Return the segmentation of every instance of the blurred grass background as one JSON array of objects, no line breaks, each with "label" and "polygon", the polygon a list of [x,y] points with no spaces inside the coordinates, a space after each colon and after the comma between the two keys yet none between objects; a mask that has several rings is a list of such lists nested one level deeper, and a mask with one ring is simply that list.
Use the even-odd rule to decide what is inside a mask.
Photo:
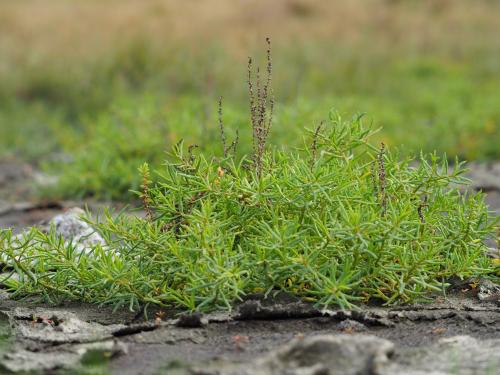
[{"label": "blurred grass background", "polygon": [[71,0],[0,0],[0,158],[22,159],[59,176],[59,184],[45,192],[52,197],[129,199],[128,191],[139,183],[136,169],[145,160],[159,166],[169,147],[182,138],[208,152],[220,153],[217,118],[217,97],[224,96],[224,118],[230,138],[238,128],[242,134],[240,152],[248,151],[250,133],[246,92],[247,56],[252,55],[264,64],[265,36],[273,40],[274,90],[277,103],[271,142],[285,147],[300,145],[304,127],[313,128],[334,108],[347,116],[366,111],[368,120],[384,128],[377,138],[408,153],[437,150],[452,157],[489,160],[500,158],[500,0],[272,0]]}]

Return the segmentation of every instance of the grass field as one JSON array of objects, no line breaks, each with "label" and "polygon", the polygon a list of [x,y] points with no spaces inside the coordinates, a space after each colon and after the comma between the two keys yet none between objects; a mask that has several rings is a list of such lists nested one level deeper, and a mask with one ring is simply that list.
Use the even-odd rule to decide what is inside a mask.
[{"label": "grass field", "polygon": [[275,122],[270,142],[281,147],[297,147],[304,128],[313,128],[327,117],[332,107],[347,117],[363,112],[382,131],[373,139],[398,147],[405,153],[437,150],[451,158],[494,159],[499,157],[500,77],[498,26],[499,3],[495,1],[386,1],[380,0],[323,2],[311,0],[275,1],[129,1],[98,1],[28,0],[1,4],[0,13],[0,154],[29,160],[61,178],[58,188],[43,192],[53,197],[78,197],[91,196],[101,199],[130,199],[129,189],[140,184],[135,170],[145,160],[157,167],[163,160],[165,151],[181,138],[187,143],[196,143],[203,150],[220,154],[217,119],[217,99],[223,95],[227,131],[233,136],[238,128],[244,141],[249,139],[246,91],[246,59],[249,54],[263,62],[266,35],[272,37],[274,54]]}]

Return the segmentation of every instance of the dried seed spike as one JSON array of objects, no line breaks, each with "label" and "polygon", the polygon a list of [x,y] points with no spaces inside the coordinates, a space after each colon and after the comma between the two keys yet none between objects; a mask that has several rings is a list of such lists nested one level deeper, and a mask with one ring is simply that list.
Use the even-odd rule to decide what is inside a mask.
[{"label": "dried seed spike", "polygon": [[323,120],[316,128],[316,129],[313,136],[313,141],[311,147],[311,151],[312,155],[311,160],[311,171],[313,167],[315,162],[316,162],[317,151],[318,145],[317,141],[318,141],[319,134],[324,123]]},{"label": "dried seed spike", "polygon": [[376,198],[378,196],[378,192],[377,177],[375,169],[376,167],[376,160],[374,160],[371,164],[371,177],[373,188],[374,194]]},{"label": "dried seed spike", "polygon": [[255,96],[252,79],[252,70],[253,64],[252,59],[250,56],[248,59],[248,75],[247,80],[249,95],[251,118],[252,124],[256,123],[255,122],[255,110],[256,112],[255,103]]},{"label": "dried seed spike", "polygon": [[222,97],[223,96],[219,97],[218,106],[218,116],[220,132],[221,140],[222,141],[224,157],[227,157],[227,144],[226,139],[223,122],[222,111]]},{"label": "dried seed spike", "polygon": [[[256,68],[255,87],[255,93],[252,80],[252,61],[249,57],[248,72],[248,81],[250,104],[253,141],[253,163],[258,178],[261,177],[266,143],[272,123],[274,107],[274,98],[272,98],[270,85],[271,81],[272,67],[270,38],[265,38],[268,45],[267,56],[267,78],[264,85],[262,85],[259,66]],[[271,98],[268,103],[269,96]]]},{"label": "dried seed spike", "polygon": [[252,74],[253,62],[251,56],[248,59],[248,75],[247,80],[249,96],[251,123],[253,131],[253,135],[252,139],[253,143],[253,153],[255,157],[257,151],[256,148],[256,136],[255,132],[257,119],[256,118],[256,111],[255,96],[252,79]]},{"label": "dried seed spike", "polygon": [[193,144],[188,147],[189,162],[192,163],[194,161],[194,157],[193,152],[194,149],[200,147],[196,144]]},{"label": "dried seed spike", "polygon": [[378,159],[378,173],[379,187],[380,199],[380,203],[382,210],[382,215],[385,215],[386,210],[387,206],[386,195],[386,175],[384,155],[385,153],[385,145],[382,141]]},{"label": "dried seed spike", "polygon": [[420,203],[417,209],[418,215],[420,220],[422,224],[425,224],[425,217],[423,213],[423,209],[427,206],[428,197],[426,194],[423,199],[423,202]]},{"label": "dried seed spike", "polygon": [[261,88],[260,75],[260,69],[258,66],[256,69],[256,83],[257,103],[257,122],[259,127],[261,126],[263,117],[263,100],[262,95],[263,93]]},{"label": "dried seed spike", "polygon": [[266,37],[266,43],[268,44],[267,55],[267,76],[266,81],[263,87],[261,100],[260,105],[261,122],[264,123],[265,119],[265,115],[270,88],[272,73],[271,45],[270,38]]},{"label": "dried seed spike", "polygon": [[232,148],[233,157],[237,156],[236,155],[236,152],[239,141],[239,132],[237,128],[236,131],[236,136],[232,143],[230,147],[231,150]]},{"label": "dried seed spike", "polygon": [[274,110],[275,100],[274,102],[274,97],[271,97],[269,108],[269,115],[267,124],[265,128],[265,138],[264,142],[266,142],[270,129],[272,125],[272,122]]},{"label": "dried seed spike", "polygon": [[146,215],[146,219],[150,222],[154,221],[153,220],[153,214],[150,206],[151,200],[152,202],[149,192],[149,186],[151,182],[150,179],[150,172],[148,164],[144,163],[140,168],[141,176],[142,174],[141,193],[140,198],[141,198],[144,210]]},{"label": "dried seed spike", "polygon": [[267,61],[268,65],[267,66],[268,76],[269,82],[270,82],[272,70],[272,65],[271,46],[271,41],[269,37],[268,38],[267,36],[266,41],[268,45],[267,54]]}]

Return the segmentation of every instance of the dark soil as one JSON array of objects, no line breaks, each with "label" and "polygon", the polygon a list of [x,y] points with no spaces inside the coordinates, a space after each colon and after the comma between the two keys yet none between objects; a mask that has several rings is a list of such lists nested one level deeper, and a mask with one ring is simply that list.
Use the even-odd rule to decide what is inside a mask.
[{"label": "dark soil", "polygon": [[[72,313],[82,321],[101,324],[103,329],[111,329],[111,333],[126,349],[126,353],[110,358],[108,370],[113,374],[149,374],[170,373],[168,368],[174,366],[187,367],[193,364],[200,366],[206,363],[251,363],[256,358],[265,357],[270,352],[297,337],[331,334],[367,334],[390,340],[396,345],[395,356],[418,347],[428,347],[444,338],[465,335],[481,340],[500,339],[500,304],[496,302],[482,302],[466,288],[466,283],[457,286],[446,299],[439,297],[433,303],[391,308],[372,307],[366,306],[357,311],[342,311],[338,310],[322,312],[295,300],[291,304],[279,297],[261,302],[258,298],[249,302],[253,305],[257,300],[264,307],[265,313],[255,309],[254,316],[247,307],[248,301],[236,308],[233,313],[222,313],[177,320],[168,312],[161,321],[144,321],[142,317],[128,311],[113,312],[109,309],[77,303],[70,303],[52,307],[30,301],[15,302],[7,299],[0,303],[0,310],[9,315],[19,324],[23,324],[30,329],[36,330],[37,324],[52,335],[41,319],[34,323],[29,312],[39,317],[49,317],[56,321],[61,311]],[[42,343],[18,336],[20,348],[47,353],[46,362],[52,361],[50,354],[54,349],[54,343],[48,342]],[[68,347],[79,341],[70,335],[58,341],[59,351],[69,350]],[[284,318],[290,316],[308,316],[300,318]],[[105,328],[117,324],[122,325],[115,328]],[[54,374],[54,369],[42,373]]]}]

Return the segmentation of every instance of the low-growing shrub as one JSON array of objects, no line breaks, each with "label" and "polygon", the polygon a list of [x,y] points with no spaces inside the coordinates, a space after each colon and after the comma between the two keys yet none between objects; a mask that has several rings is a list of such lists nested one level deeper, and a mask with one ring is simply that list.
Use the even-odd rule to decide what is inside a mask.
[{"label": "low-growing shrub", "polygon": [[141,166],[142,184],[140,195],[147,214],[145,218],[122,214],[115,216],[110,213],[91,223],[107,242],[82,253],[75,244],[67,243],[53,233],[46,234],[34,229],[21,240],[13,238],[10,231],[2,231],[0,245],[8,264],[19,276],[5,282],[16,295],[41,294],[50,299],[62,297],[135,308],[148,304],[178,307],[191,310],[229,309],[246,295],[258,292],[268,295],[278,291],[287,291],[319,305],[348,307],[356,303],[380,300],[387,304],[410,302],[428,297],[431,291],[442,291],[451,276],[466,277],[494,274],[493,265],[486,256],[484,242],[498,221],[489,215],[481,193],[462,193],[456,186],[465,182],[461,163],[449,170],[445,157],[442,161],[436,156],[400,160],[385,147],[375,148],[367,142],[372,132],[364,127],[361,116],[346,122],[332,111],[329,124],[315,130],[302,150],[284,151],[274,148],[263,153],[259,171],[254,160],[234,158],[230,152],[225,158],[208,158],[178,144],[151,184],[148,165]]},{"label": "low-growing shrub", "polygon": [[[4,282],[16,296],[41,294],[50,299],[62,297],[135,308],[148,304],[192,310],[229,309],[246,295],[259,292],[268,295],[276,291],[286,291],[322,306],[338,305],[343,308],[376,299],[388,304],[406,302],[424,298],[432,291],[442,291],[449,277],[466,277],[494,274],[493,264],[487,256],[484,242],[492,232],[498,220],[490,217],[481,193],[462,193],[457,186],[465,183],[463,166],[457,160],[451,172],[446,157],[441,160],[434,154],[417,160],[402,159],[388,151],[383,143],[378,149],[368,142],[373,130],[363,125],[362,115],[345,122],[335,111],[330,112],[328,127],[321,123],[301,150],[270,148],[267,144],[273,122],[274,100],[271,84],[272,68],[270,39],[268,39],[266,74],[254,71],[251,58],[248,63],[248,84],[252,146],[252,158],[238,157],[239,133],[231,140],[225,130],[221,98],[218,113],[223,157],[205,157],[194,144],[185,148],[179,141],[153,180],[147,162],[140,167],[137,196],[142,201],[145,217],[105,212],[104,218],[88,221],[104,239],[82,249],[82,244],[57,236],[54,228],[47,233],[34,229],[20,237],[13,237],[11,231],[0,231],[1,258],[12,271]],[[145,150],[134,148],[133,139],[140,136],[123,129],[125,137],[110,154],[111,159],[122,151],[129,158],[153,148],[158,139],[150,139],[151,147]]]}]

